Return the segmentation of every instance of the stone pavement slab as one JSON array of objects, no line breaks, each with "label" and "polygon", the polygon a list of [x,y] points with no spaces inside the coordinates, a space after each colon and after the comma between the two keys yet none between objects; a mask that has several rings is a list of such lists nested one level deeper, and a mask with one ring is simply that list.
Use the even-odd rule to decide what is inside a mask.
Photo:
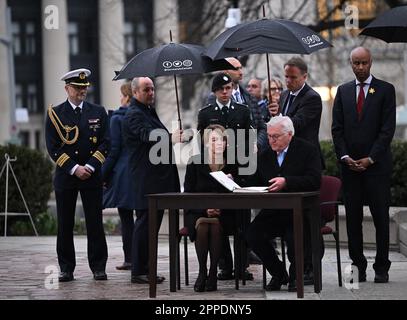
[{"label": "stone pavement slab", "polygon": [[[107,267],[108,281],[94,281],[88,265],[86,251],[87,241],[85,236],[75,236],[75,241],[77,265],[74,275],[76,280],[68,283],[58,283],[55,279],[59,271],[57,262],[55,245],[56,237],[14,237],[0,238],[0,299],[13,300],[81,300],[88,299],[97,300],[101,299],[122,300],[148,300],[148,285],[130,284],[130,271],[116,271],[115,266],[121,263],[123,258],[121,236],[107,236],[109,255]],[[235,290],[233,281],[218,281],[218,291],[198,293],[193,291],[193,284],[198,274],[198,266],[193,244],[189,243],[190,286],[184,286],[183,251],[181,247],[181,290],[174,293],[169,291],[168,272],[168,238],[160,235],[158,254],[158,273],[165,276],[167,280],[157,286],[157,300],[296,300],[296,293],[289,293],[283,285],[281,292],[265,292],[262,288],[262,267],[258,265],[251,265],[249,270],[254,273],[255,281],[248,281],[246,286],[240,286],[240,290]],[[326,248],[323,263],[323,291],[319,294],[314,294],[312,286],[305,286],[305,300],[407,300],[407,258],[397,252],[391,252],[392,266],[390,270],[390,282],[386,284],[373,284],[374,273],[372,266],[374,259],[374,251],[366,250],[366,254],[369,264],[367,272],[367,282],[359,284],[359,288],[348,289],[338,286],[337,278],[335,249]],[[350,263],[346,247],[341,250],[342,264],[342,271]]]}]

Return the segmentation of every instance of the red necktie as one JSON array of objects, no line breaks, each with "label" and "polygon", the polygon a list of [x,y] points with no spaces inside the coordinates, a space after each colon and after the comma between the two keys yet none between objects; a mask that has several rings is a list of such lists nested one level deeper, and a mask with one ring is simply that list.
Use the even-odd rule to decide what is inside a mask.
[{"label": "red necktie", "polygon": [[360,119],[362,111],[365,98],[364,89],[364,83],[359,83],[360,89],[357,101],[357,108],[358,118]]}]

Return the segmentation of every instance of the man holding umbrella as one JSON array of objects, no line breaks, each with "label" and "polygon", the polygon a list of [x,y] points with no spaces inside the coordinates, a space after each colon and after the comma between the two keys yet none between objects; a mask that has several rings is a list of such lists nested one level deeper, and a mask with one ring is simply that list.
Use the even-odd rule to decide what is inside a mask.
[{"label": "man holding umbrella", "polygon": [[[131,174],[135,184],[136,221],[133,233],[132,250],[132,264],[131,283],[149,283],[148,272],[148,204],[146,195],[154,193],[176,192],[180,191],[178,172],[174,159],[172,144],[181,140],[181,130],[177,130],[173,135],[169,133],[158,117],[154,107],[155,94],[153,81],[146,77],[135,77],[131,83],[133,95],[128,111],[123,121],[123,139],[128,148],[130,159]],[[168,162],[160,160],[158,164],[150,158],[151,149],[155,146],[155,140],[152,135],[158,138],[161,145],[168,143],[160,152],[162,159],[168,158]],[[162,209],[159,213],[157,230],[159,230],[163,215]],[[164,277],[157,277],[157,283],[163,282]]]},{"label": "man holding umbrella", "polygon": [[375,78],[370,73],[372,62],[370,51],[362,47],[358,47],[351,51],[350,62],[356,79],[339,86],[334,101],[332,123],[332,135],[337,157],[341,164],[341,170],[349,247],[349,254],[353,265],[358,268],[358,282],[366,282],[366,275],[367,261],[363,253],[363,235],[362,231],[363,205],[367,202],[375,224],[377,251],[374,265],[375,275],[374,282],[379,283],[386,283],[389,279],[388,271],[391,264],[389,257],[389,223],[390,181],[392,169],[392,158],[390,145],[395,131],[396,113],[395,88],[392,84]]}]

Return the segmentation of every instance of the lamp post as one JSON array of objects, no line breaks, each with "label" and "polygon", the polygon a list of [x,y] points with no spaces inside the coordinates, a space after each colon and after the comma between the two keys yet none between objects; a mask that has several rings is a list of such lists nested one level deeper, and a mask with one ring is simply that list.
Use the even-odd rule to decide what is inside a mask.
[{"label": "lamp post", "polygon": [[10,88],[9,92],[10,114],[10,125],[9,130],[10,136],[9,143],[16,144],[20,143],[17,137],[16,114],[15,115],[16,110],[15,87],[14,66],[13,47],[11,27],[11,10],[8,6],[6,9],[6,29],[7,37],[0,37],[0,42],[7,47],[8,51],[8,62],[9,82]]}]

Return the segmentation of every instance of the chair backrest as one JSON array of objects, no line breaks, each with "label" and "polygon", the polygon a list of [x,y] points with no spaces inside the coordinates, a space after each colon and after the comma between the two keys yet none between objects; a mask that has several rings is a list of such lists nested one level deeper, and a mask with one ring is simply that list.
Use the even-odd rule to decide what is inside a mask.
[{"label": "chair backrest", "polygon": [[324,175],[326,176],[322,176],[320,192],[320,209],[321,217],[323,221],[328,222],[334,220],[335,216],[336,204],[329,202],[334,202],[338,200],[339,194],[341,187],[341,181],[339,178],[332,176],[328,176]]}]

